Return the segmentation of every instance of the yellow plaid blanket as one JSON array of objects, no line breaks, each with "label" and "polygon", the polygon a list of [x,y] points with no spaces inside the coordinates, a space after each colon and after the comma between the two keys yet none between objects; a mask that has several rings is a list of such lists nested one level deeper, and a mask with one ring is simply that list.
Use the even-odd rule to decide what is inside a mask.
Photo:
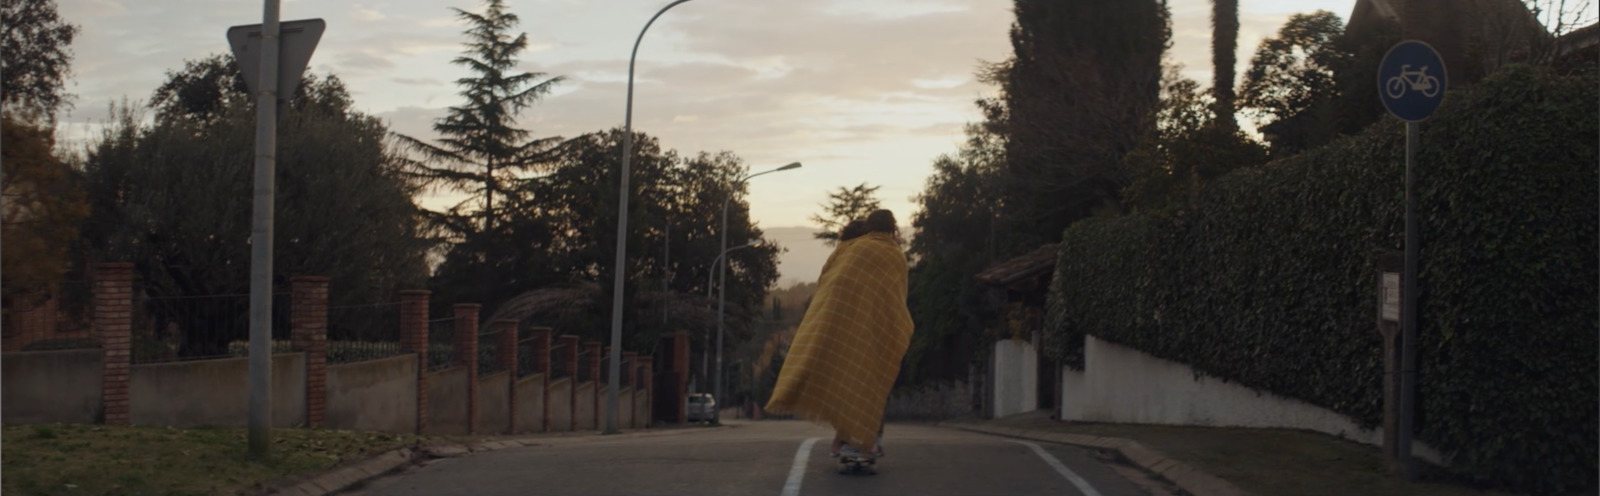
[{"label": "yellow plaid blanket", "polygon": [[791,414],[832,425],[847,443],[860,448],[877,436],[888,396],[897,376],[914,328],[907,307],[908,278],[906,257],[890,234],[874,233],[841,243],[826,261],[818,282],[818,288],[790,347],[766,411],[778,414]]}]

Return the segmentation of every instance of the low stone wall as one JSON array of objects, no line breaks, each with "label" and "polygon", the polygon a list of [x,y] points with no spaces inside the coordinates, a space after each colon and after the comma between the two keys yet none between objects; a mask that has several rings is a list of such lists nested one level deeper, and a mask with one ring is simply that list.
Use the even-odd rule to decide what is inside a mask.
[{"label": "low stone wall", "polygon": [[633,426],[633,419],[635,414],[633,389],[625,387],[619,389],[618,400],[618,405],[617,426],[620,428],[629,428]]},{"label": "low stone wall", "polygon": [[546,398],[547,406],[545,410],[548,415],[546,422],[547,432],[568,432],[573,430],[573,378],[560,378],[549,382]]},{"label": "low stone wall", "polygon": [[972,418],[977,416],[972,410],[971,391],[966,382],[956,381],[948,383],[929,385],[913,389],[905,389],[892,393],[886,406],[885,418],[889,420],[902,421],[937,421]]},{"label": "low stone wall", "polygon": [[102,349],[95,349],[6,353],[0,359],[3,369],[3,383],[0,387],[0,417],[6,424],[53,423],[95,423],[102,414]]},{"label": "low stone wall", "polygon": [[634,407],[633,428],[646,428],[650,427],[650,416],[652,404],[648,389],[636,389],[634,395]]},{"label": "low stone wall", "polygon": [[[1382,446],[1382,429],[1361,429],[1354,420],[1336,412],[1296,399],[1283,397],[1195,373],[1189,365],[1155,357],[1141,351],[1099,339],[1091,335],[1085,339],[1085,371],[1063,370],[1063,420],[1122,423],[1301,429],[1320,432],[1375,446]],[[1437,465],[1444,465],[1444,458],[1439,451],[1423,443],[1417,442],[1412,445],[1414,455]]]},{"label": "low stone wall", "polygon": [[394,357],[344,364],[328,365],[327,370],[327,407],[326,420],[328,428],[369,431],[413,433],[416,425],[417,359],[412,353]]},{"label": "low stone wall", "polygon": [[507,433],[510,423],[510,395],[509,372],[502,371],[479,377],[476,433],[483,434],[500,434]]},{"label": "low stone wall", "polygon": [[462,435],[468,433],[468,394],[467,369],[463,367],[454,367],[449,369],[428,373],[427,379],[429,411],[425,433],[437,435]]},{"label": "low stone wall", "polygon": [[[248,358],[221,359],[135,365],[131,367],[129,389],[130,418],[134,425],[194,426],[247,426],[249,387]],[[271,397],[271,425],[278,427],[293,427],[305,423],[306,404],[305,355],[301,353],[285,353],[272,356]]]},{"label": "low stone wall", "polygon": [[531,433],[544,432],[546,415],[545,406],[545,378],[543,374],[534,374],[516,381],[515,386],[516,390],[515,397],[517,404],[517,412],[515,433]]},{"label": "low stone wall", "polygon": [[596,402],[597,386],[595,382],[585,382],[577,385],[573,397],[573,429],[580,431],[596,430],[597,413]]}]

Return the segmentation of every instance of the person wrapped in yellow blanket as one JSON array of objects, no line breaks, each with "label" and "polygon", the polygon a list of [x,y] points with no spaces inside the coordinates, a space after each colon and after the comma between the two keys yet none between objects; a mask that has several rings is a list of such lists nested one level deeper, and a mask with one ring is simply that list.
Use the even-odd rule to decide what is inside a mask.
[{"label": "person wrapped in yellow blanket", "polygon": [[846,234],[824,265],[818,287],[791,344],[766,410],[781,415],[793,415],[831,425],[836,430],[833,451],[836,455],[843,443],[862,453],[876,453],[885,407],[911,338],[913,326],[907,305],[908,281],[906,257],[899,244],[896,222],[891,211],[878,209],[866,218],[866,234],[851,238]]}]

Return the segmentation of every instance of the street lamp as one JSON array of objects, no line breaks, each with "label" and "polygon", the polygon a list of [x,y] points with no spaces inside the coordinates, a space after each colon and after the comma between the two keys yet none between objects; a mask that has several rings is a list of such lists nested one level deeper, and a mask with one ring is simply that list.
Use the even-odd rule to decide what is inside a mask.
[{"label": "street lamp", "polygon": [[[726,262],[719,267],[718,328],[716,352],[717,357],[716,361],[719,372],[716,376],[714,389],[716,398],[722,398],[722,355],[724,327],[723,318],[725,302],[725,284]],[[722,227],[720,233],[719,247],[726,247],[727,223],[727,212],[729,203],[738,186],[750,179],[758,176],[771,173],[797,169],[803,166],[798,162],[794,162],[779,168],[745,176],[731,185],[728,195],[725,199],[722,211]]]},{"label": "street lamp", "polygon": [[629,183],[631,148],[631,117],[634,67],[638,48],[643,36],[653,22],[669,9],[690,0],[676,0],[659,10],[646,24],[638,36],[630,56],[625,115],[625,126],[622,144],[621,169],[619,191],[619,214],[616,244],[616,254],[614,266],[613,313],[611,335],[611,351],[609,355],[607,409],[603,434],[617,434],[618,398],[620,383],[621,339],[627,230],[627,218],[629,198]]},{"label": "street lamp", "polygon": [[[722,251],[714,260],[712,267],[716,267],[718,263],[722,263],[727,253],[743,248],[754,247],[764,244],[764,240],[760,239],[750,240],[750,241],[743,245],[732,247]],[[709,364],[709,349],[702,353],[702,378],[709,376],[707,368]],[[707,295],[707,299],[710,300],[714,279],[715,273],[708,273]],[[711,347],[709,332],[708,331],[705,342],[707,348]],[[718,346],[719,368],[720,370],[720,347],[721,343],[719,339]],[[713,397],[721,401],[720,395]],[[720,390],[715,393],[720,394]]]}]

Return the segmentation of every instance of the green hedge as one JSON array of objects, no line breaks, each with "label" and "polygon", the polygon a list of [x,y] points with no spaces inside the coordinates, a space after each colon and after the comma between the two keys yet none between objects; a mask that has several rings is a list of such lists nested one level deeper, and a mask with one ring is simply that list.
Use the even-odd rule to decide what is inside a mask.
[{"label": "green hedge", "polygon": [[[1594,488],[1597,474],[1597,382],[1600,329],[1597,228],[1600,184],[1597,180],[1597,81],[1593,74],[1563,78],[1540,69],[1516,67],[1450,96],[1435,117],[1422,125],[1418,155],[1418,209],[1423,219],[1418,439],[1443,451],[1459,474],[1529,493]],[[1376,262],[1382,252],[1402,249],[1404,126],[1388,118],[1361,135],[1257,169],[1237,171],[1215,182],[1191,211],[1086,220],[1067,229],[1049,303],[1047,351],[1080,368],[1084,333],[1193,366],[1197,372],[1310,402],[1349,415],[1368,428],[1381,424],[1382,339],[1376,329]]]}]

